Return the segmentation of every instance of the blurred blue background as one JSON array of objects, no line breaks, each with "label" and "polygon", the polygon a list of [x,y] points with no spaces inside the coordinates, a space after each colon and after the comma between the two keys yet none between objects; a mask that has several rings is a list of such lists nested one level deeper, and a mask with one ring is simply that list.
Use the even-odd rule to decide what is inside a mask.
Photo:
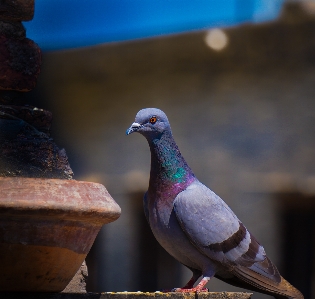
[{"label": "blurred blue background", "polygon": [[94,0],[36,0],[35,15],[32,21],[24,23],[28,37],[36,41],[43,50],[55,50],[88,46],[103,43],[137,39],[168,34],[197,30],[221,26],[230,26],[246,22],[261,22],[275,19],[279,15],[284,0],[192,0],[108,0],[104,1]]}]

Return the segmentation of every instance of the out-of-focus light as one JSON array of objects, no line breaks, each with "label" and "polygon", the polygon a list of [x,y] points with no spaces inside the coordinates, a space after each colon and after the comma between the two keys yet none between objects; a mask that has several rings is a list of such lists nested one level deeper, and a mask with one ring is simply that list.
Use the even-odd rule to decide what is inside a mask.
[{"label": "out-of-focus light", "polygon": [[210,48],[214,50],[219,51],[223,50],[228,44],[228,37],[224,31],[220,29],[212,29],[208,31],[205,37],[205,42]]},{"label": "out-of-focus light", "polygon": [[305,11],[307,13],[310,15],[315,15],[315,2],[313,1],[308,1],[304,2],[301,2],[301,5],[302,7]]}]

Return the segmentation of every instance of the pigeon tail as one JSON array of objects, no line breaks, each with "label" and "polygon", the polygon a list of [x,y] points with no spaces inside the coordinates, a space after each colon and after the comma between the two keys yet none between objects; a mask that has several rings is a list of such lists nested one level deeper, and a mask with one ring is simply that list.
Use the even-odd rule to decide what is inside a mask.
[{"label": "pigeon tail", "polygon": [[294,287],[287,281],[282,277],[281,278],[281,282],[279,286],[279,289],[284,290],[283,293],[285,295],[278,295],[280,296],[274,295],[274,297],[280,299],[284,298],[293,299],[304,299],[304,297],[302,293]]},{"label": "pigeon tail", "polygon": [[[269,295],[273,296],[278,299],[305,299],[301,292],[294,287],[286,280],[281,276],[279,275],[280,281],[278,282],[263,275],[257,272],[250,268],[242,266],[237,266],[233,273],[236,277],[230,283],[234,285],[255,291],[261,292]],[[270,260],[267,257],[268,262],[272,264]],[[264,262],[262,262],[256,264],[260,264]]]}]

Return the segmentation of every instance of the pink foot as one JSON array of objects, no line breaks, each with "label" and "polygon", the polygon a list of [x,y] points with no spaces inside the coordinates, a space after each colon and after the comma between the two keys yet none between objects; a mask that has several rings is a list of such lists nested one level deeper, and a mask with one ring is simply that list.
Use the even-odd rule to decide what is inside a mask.
[{"label": "pink foot", "polygon": [[205,286],[208,282],[210,279],[210,277],[204,277],[199,283],[196,287],[186,287],[190,284],[189,283],[183,288],[175,288],[171,291],[176,292],[181,292],[185,293],[192,292],[207,292],[209,291]]},{"label": "pink foot", "polygon": [[180,292],[184,293],[193,292],[209,292],[209,289],[207,288],[201,288],[203,289],[198,288],[198,285],[197,287],[188,289],[180,288],[175,288],[171,291],[176,292]]}]

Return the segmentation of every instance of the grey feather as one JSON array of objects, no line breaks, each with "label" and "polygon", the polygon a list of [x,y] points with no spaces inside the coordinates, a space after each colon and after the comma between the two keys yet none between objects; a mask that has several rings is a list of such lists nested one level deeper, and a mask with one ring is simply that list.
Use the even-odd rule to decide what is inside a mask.
[{"label": "grey feather", "polygon": [[[222,263],[223,262],[229,263],[232,267],[235,263],[246,263],[251,265],[256,262],[265,260],[265,253],[263,248],[260,244],[255,244],[258,249],[259,254],[247,257],[245,261],[243,257],[249,249],[249,246],[252,240],[251,235],[243,225],[245,231],[243,235],[236,235],[240,228],[240,221],[233,212],[220,197],[198,181],[190,185],[187,189],[177,195],[174,202],[174,207],[176,216],[183,230],[194,245],[204,254],[210,258]],[[226,240],[232,240],[227,244]]]}]

